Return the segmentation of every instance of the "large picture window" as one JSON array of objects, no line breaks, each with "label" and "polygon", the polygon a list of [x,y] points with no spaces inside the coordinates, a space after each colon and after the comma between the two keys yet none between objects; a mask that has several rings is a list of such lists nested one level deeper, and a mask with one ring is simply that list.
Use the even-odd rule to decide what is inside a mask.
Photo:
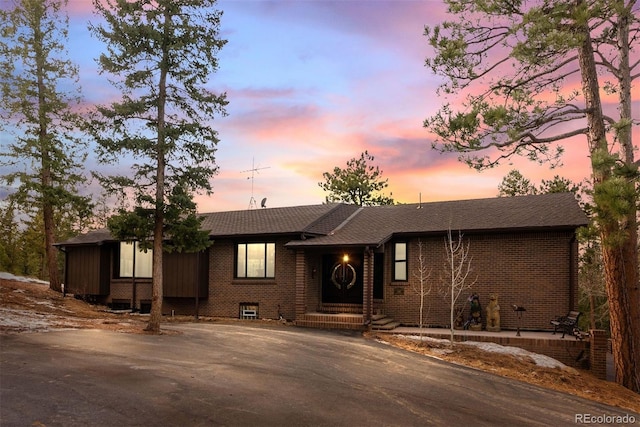
[{"label": "large picture window", "polygon": [[135,267],[135,278],[152,278],[152,250],[150,249],[145,252],[138,247],[138,242],[120,242],[119,277],[125,278],[130,277],[134,277],[134,265]]},{"label": "large picture window", "polygon": [[275,243],[241,243],[237,245],[237,262],[236,277],[241,278],[275,278]]},{"label": "large picture window", "polygon": [[407,281],[407,242],[397,242],[394,246],[394,281]]}]

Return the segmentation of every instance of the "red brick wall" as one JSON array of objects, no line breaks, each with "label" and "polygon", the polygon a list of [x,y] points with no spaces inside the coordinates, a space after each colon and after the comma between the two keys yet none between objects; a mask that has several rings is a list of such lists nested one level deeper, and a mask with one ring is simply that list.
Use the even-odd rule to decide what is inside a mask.
[{"label": "red brick wall", "polygon": [[[471,289],[463,291],[456,305],[464,308],[464,316],[468,317],[468,304],[465,299],[472,293],[479,294],[484,316],[490,293],[498,293],[501,310],[501,326],[505,329],[516,329],[519,321],[511,308],[512,304],[523,305],[526,309],[520,324],[521,329],[549,329],[549,319],[566,313],[577,304],[577,279],[576,245],[571,232],[530,233],[467,235],[470,246],[472,273],[470,277],[478,279]],[[203,316],[238,317],[239,303],[258,303],[259,317],[277,319],[279,314],[290,320],[296,319],[296,295],[298,299],[298,311],[316,312],[321,306],[321,290],[322,252],[306,250],[296,261],[296,251],[283,247],[291,238],[281,238],[276,241],[276,279],[258,280],[234,279],[234,240],[216,240],[210,251],[209,280],[209,298],[200,300],[199,314]],[[392,282],[393,266],[393,241],[385,246],[385,304],[375,304],[386,314],[407,325],[419,324],[419,281],[416,276],[418,265],[418,239],[414,238],[409,241],[408,282]],[[425,325],[445,327],[449,325],[449,303],[441,294],[441,272],[444,267],[444,236],[423,238],[425,260],[432,273],[426,283],[432,287],[431,292],[425,299]],[[195,304],[192,298],[169,298],[164,300],[163,313],[169,314],[174,310],[176,314],[193,314]],[[112,280],[109,300],[131,298],[131,285]],[[150,284],[138,284],[137,299],[150,299]],[[296,292],[296,276],[301,276],[307,288]]]},{"label": "red brick wall", "polygon": [[320,253],[312,251],[306,251],[307,271],[306,281],[307,285],[306,300],[307,311],[317,311],[321,306],[321,292],[322,270],[322,256]]},{"label": "red brick wall", "polygon": [[[128,279],[111,279],[110,293],[109,297],[105,303],[110,303],[114,300],[132,300],[133,290],[132,279],[128,278]],[[136,279],[136,295],[135,308],[140,310],[140,301],[150,301],[152,296],[152,286],[151,279]]]},{"label": "red brick wall", "polygon": [[307,311],[307,303],[306,298],[307,288],[306,284],[307,276],[306,274],[307,268],[306,256],[303,250],[296,250],[296,268],[295,275],[296,279],[295,286],[296,287],[295,292],[296,297],[295,302],[295,318],[298,319]]},{"label": "red brick wall", "polygon": [[[456,305],[464,308],[465,319],[469,314],[467,297],[473,293],[479,294],[484,316],[490,293],[498,293],[502,328],[515,329],[518,325],[518,320],[511,306],[515,304],[526,307],[520,326],[524,329],[548,329],[550,320],[558,315],[563,315],[577,305],[576,281],[575,263],[572,259],[576,252],[571,250],[575,244],[572,232],[548,232],[544,233],[521,233],[490,235],[467,235],[463,238],[469,243],[472,271],[469,278],[478,280],[471,288],[462,292]],[[385,314],[405,324],[417,324],[419,320],[419,281],[414,275],[418,265],[418,248],[417,239],[411,239],[409,247],[409,282],[392,282],[392,241],[385,248],[385,281]],[[449,323],[450,300],[442,296],[442,275],[445,251],[444,236],[423,239],[426,262],[431,270],[431,275],[427,281],[432,287],[431,293],[425,299],[426,325],[446,327]]]},{"label": "red brick wall", "polygon": [[[275,279],[234,279],[235,263],[235,242],[231,240],[216,240],[210,250],[209,277],[209,298],[200,301],[199,312],[200,316],[225,317],[238,317],[240,303],[255,303],[259,305],[258,314],[259,318],[277,319],[280,313],[285,319],[295,319],[295,304],[296,256],[295,251],[285,248],[284,244],[292,239],[281,238],[276,240],[276,266]],[[178,314],[193,314],[193,300],[181,301],[177,299],[165,300],[163,307],[163,313],[170,313],[172,309]]]},{"label": "red brick wall", "polygon": [[597,378],[605,380],[607,379],[607,365],[606,358],[608,347],[607,332],[603,330],[590,330],[590,345],[589,352],[590,367],[591,371]]}]

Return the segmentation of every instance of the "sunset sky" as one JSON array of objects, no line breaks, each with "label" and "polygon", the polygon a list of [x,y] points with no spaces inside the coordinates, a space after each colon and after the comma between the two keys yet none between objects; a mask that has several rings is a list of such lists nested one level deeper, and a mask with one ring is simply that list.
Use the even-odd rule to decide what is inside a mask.
[{"label": "sunset sky", "polygon": [[[263,1],[243,0],[222,0],[217,5],[223,11],[221,35],[229,41],[219,55],[220,71],[212,76],[209,86],[213,91],[226,92],[229,100],[228,116],[216,118],[213,123],[220,137],[216,160],[221,172],[213,179],[214,195],[197,199],[200,212],[247,209],[252,195],[251,167],[260,169],[254,174],[253,195],[258,204],[266,197],[268,207],[323,203],[325,194],[318,185],[325,173],[368,150],[389,182],[388,192],[398,202],[432,201],[489,197],[497,195],[497,186],[510,169],[516,168],[535,183],[560,175],[578,182],[589,175],[586,141],[582,138],[567,142],[563,168],[554,170],[521,159],[480,174],[457,161],[456,155],[443,155],[431,150],[432,137],[422,125],[425,118],[436,112],[443,101],[435,93],[442,80],[423,65],[431,52],[423,33],[425,25],[432,26],[446,19],[445,6],[440,0]],[[97,22],[89,0],[69,0],[70,28],[69,54],[79,67],[83,95],[88,103],[101,103],[113,96],[115,91],[97,71],[95,60],[104,47],[87,32],[87,21]],[[636,116],[640,110],[640,95],[637,91],[633,106]],[[91,155],[86,167],[95,168],[95,161]],[[636,129],[636,146],[640,137]]]}]

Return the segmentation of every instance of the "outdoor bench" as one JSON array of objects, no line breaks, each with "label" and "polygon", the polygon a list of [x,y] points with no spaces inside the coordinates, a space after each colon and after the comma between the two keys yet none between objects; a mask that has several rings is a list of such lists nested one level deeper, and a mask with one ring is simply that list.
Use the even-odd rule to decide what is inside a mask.
[{"label": "outdoor bench", "polygon": [[554,329],[553,334],[554,334],[560,330],[562,330],[562,339],[567,334],[574,335],[578,339],[582,339],[582,334],[578,326],[578,321],[581,313],[577,311],[571,311],[565,316],[560,316],[555,319],[550,321],[551,324],[554,325]]}]

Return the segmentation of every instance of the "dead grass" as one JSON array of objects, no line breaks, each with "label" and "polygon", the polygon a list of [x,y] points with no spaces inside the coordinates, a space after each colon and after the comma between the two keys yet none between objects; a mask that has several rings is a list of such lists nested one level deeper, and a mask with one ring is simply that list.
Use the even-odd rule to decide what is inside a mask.
[{"label": "dead grass", "polygon": [[46,285],[0,279],[0,304],[3,320],[0,324],[0,333],[15,333],[53,329],[71,328],[90,329],[102,329],[130,333],[145,333],[146,319],[138,315],[109,313],[107,307],[89,304],[70,296],[63,297],[60,293],[53,291]]},{"label": "dead grass", "polygon": [[[640,413],[640,396],[616,384],[595,378],[590,373],[569,368],[565,370],[546,368],[537,366],[532,359],[489,352],[473,347],[457,345],[452,349],[445,345],[429,341],[420,342],[389,334],[365,333],[365,337],[382,341],[410,351],[529,383]],[[69,296],[63,298],[60,293],[52,291],[45,285],[0,279],[0,311],[2,319],[0,323],[0,334],[15,333],[61,328],[77,328],[102,329],[125,333],[145,334],[146,316],[128,313],[110,313],[106,307],[87,303]],[[192,316],[166,317],[165,322],[193,322]],[[217,322],[224,323],[241,322],[233,319],[201,318],[201,322]],[[279,321],[251,322],[266,327],[282,326]]]},{"label": "dead grass", "polygon": [[640,413],[640,395],[633,392],[615,383],[598,379],[586,371],[570,368],[564,369],[540,367],[530,358],[485,351],[474,347],[458,344],[451,348],[446,344],[429,341],[418,341],[390,334],[367,333],[368,338],[376,339],[407,350],[466,366],[547,388],[582,397],[587,399],[630,410]]}]

